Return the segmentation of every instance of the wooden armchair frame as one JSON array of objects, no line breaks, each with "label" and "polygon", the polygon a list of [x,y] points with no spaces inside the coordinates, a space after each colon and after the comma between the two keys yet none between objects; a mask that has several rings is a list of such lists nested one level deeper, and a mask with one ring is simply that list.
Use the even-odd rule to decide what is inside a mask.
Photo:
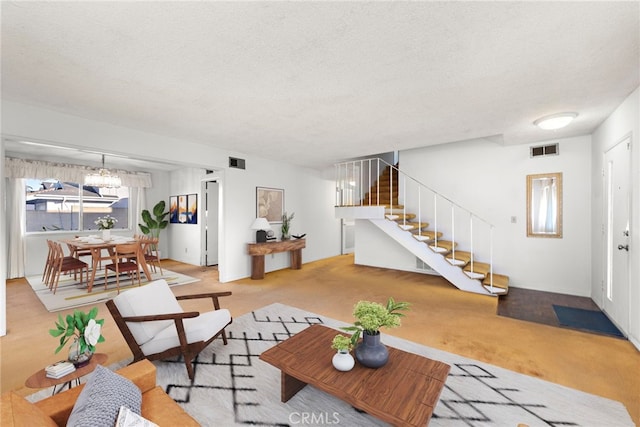
[{"label": "wooden armchair frame", "polygon": [[[121,332],[133,354],[134,359],[131,364],[143,359],[154,360],[161,360],[176,356],[183,356],[189,377],[192,381],[194,378],[194,371],[192,361],[199,353],[218,337],[221,336],[225,346],[227,341],[225,327],[232,323],[232,319],[216,334],[207,341],[198,341],[188,344],[183,322],[183,319],[197,317],[201,314],[195,311],[175,313],[151,315],[128,317],[123,317],[119,311],[113,300],[108,300],[106,304],[113,318]],[[158,353],[145,355],[136,341],[126,322],[140,322],[157,321],[159,320],[173,320],[175,324],[180,344],[178,347],[174,347]],[[217,292],[210,293],[176,296],[176,300],[185,300],[194,299],[211,298],[214,306],[215,310],[219,310],[220,306],[218,298],[232,295],[232,292]]]}]

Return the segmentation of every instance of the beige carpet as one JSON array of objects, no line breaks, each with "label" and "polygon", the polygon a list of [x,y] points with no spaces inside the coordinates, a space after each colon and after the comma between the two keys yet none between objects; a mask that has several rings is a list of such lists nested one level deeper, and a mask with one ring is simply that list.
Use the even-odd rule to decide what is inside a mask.
[{"label": "beige carpet", "polygon": [[[70,275],[61,276],[55,296],[42,281],[41,275],[25,277],[39,299],[49,312],[59,311],[91,304],[111,299],[117,295],[115,275],[110,274],[106,291],[104,287],[104,270],[97,270],[93,289],[91,293],[87,292],[86,283],[81,284]],[[152,279],[156,280],[161,278],[165,279],[170,286],[182,285],[199,281],[200,279],[164,269],[162,274],[158,271],[152,274]],[[138,286],[137,279],[134,286],[127,275],[122,275],[120,281],[120,293],[130,289]],[[141,286],[149,283],[145,275],[141,273]]]}]

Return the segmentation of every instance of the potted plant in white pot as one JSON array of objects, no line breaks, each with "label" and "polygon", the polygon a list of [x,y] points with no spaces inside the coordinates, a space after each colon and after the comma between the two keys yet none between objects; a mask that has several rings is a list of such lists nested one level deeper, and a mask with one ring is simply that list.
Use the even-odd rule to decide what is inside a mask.
[{"label": "potted plant in white pot", "polygon": [[[346,331],[352,332],[351,343],[354,347],[354,351],[357,361],[364,366],[372,368],[378,368],[385,365],[388,360],[388,350],[380,341],[380,328],[384,327],[391,328],[397,327],[401,325],[401,318],[405,315],[399,311],[408,310],[410,304],[406,302],[396,302],[390,297],[387,302],[386,306],[376,302],[364,301],[359,301],[354,307],[353,315],[357,319],[353,326],[341,328]],[[362,341],[358,342],[362,334]]]},{"label": "potted plant in white pot", "polygon": [[333,366],[340,371],[349,371],[354,367],[355,361],[350,353],[352,346],[351,339],[345,335],[337,334],[332,341],[332,348],[338,351],[333,357],[332,362]]}]

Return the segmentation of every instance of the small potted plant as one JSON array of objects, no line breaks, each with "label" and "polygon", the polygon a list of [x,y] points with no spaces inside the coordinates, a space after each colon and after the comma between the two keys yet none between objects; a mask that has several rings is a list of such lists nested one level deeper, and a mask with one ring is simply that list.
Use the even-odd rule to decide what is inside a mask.
[{"label": "small potted plant", "polygon": [[354,367],[355,363],[353,357],[350,353],[352,346],[351,339],[346,336],[341,334],[337,334],[332,341],[332,348],[338,351],[333,357],[332,360],[333,365],[337,370],[342,371],[349,371]]},{"label": "small potted plant", "polygon": [[[367,367],[376,368],[383,366],[388,360],[388,352],[386,348],[380,341],[380,328],[385,327],[392,328],[400,326],[401,322],[401,318],[405,315],[399,311],[409,310],[409,303],[405,302],[396,302],[390,297],[385,305],[376,302],[364,301],[359,301],[354,307],[353,315],[357,319],[353,326],[345,327],[341,329],[352,333],[351,342],[358,362]],[[363,342],[357,343],[362,333]]]},{"label": "small potted plant", "polygon": [[282,224],[281,229],[282,235],[281,240],[286,240],[290,239],[290,228],[291,222],[293,219],[295,215],[295,213],[290,214],[292,215],[287,215],[286,211],[285,211],[282,216]]},{"label": "small potted plant", "polygon": [[101,334],[101,330],[104,323],[104,319],[96,320],[98,309],[95,307],[87,313],[77,310],[74,311],[73,315],[69,314],[64,319],[60,314],[56,323],[56,329],[49,329],[50,335],[54,337],[60,337],[59,344],[55,351],[56,354],[64,347],[71,337],[75,338],[69,349],[69,361],[78,367],[88,364],[95,350],[95,344],[106,341]]}]

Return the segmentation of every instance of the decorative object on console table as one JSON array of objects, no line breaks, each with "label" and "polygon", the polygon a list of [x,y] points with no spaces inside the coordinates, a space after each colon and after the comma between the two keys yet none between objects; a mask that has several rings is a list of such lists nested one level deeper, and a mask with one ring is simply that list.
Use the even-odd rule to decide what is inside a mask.
[{"label": "decorative object on console table", "polygon": [[291,222],[293,219],[295,215],[295,213],[290,214],[292,215],[287,215],[287,212],[285,211],[282,216],[282,224],[281,228],[282,234],[281,240],[286,240],[290,239],[290,230]]},{"label": "decorative object on console table", "polygon": [[267,242],[267,231],[271,230],[271,227],[269,223],[266,218],[260,217],[261,218],[256,218],[250,228],[253,230],[256,230],[256,243]]},{"label": "decorative object on console table", "polygon": [[252,269],[251,278],[255,280],[264,279],[265,271],[265,255],[280,252],[290,252],[291,265],[290,269],[300,269],[302,264],[302,249],[306,247],[306,239],[297,239],[299,240],[275,241],[271,241],[259,243],[248,243],[247,248],[248,254],[252,256]]},{"label": "decorative object on console table", "polygon": [[[386,327],[391,328],[401,326],[401,320],[399,319],[405,315],[399,310],[409,310],[409,303],[405,302],[396,302],[390,297],[387,302],[386,306],[376,302],[364,301],[359,301],[354,307],[353,315],[357,319],[353,326],[341,328],[346,331],[352,332],[351,343],[355,348],[356,360],[364,366],[371,368],[378,368],[384,366],[388,361],[388,350],[380,340],[380,327]],[[358,343],[361,333],[363,337],[362,341]]]},{"label": "decorative object on console table", "polygon": [[96,344],[105,340],[101,333],[101,329],[104,323],[104,319],[95,320],[98,310],[95,306],[88,314],[78,310],[74,311],[73,315],[69,314],[65,319],[59,314],[56,324],[56,329],[49,329],[50,335],[54,337],[60,337],[60,344],[55,351],[56,355],[63,348],[71,337],[75,338],[69,350],[69,361],[74,364],[77,368],[86,365],[95,351]]}]

